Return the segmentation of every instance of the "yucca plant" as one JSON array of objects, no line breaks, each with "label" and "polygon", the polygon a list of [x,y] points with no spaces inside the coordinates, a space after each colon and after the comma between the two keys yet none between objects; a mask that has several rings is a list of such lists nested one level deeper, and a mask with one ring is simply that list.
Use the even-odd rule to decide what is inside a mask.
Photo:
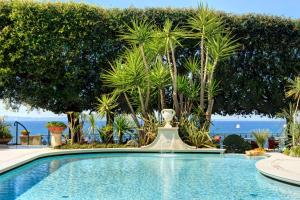
[{"label": "yucca plant", "polygon": [[[298,142],[299,144],[299,139],[300,135],[299,130],[299,125],[296,121],[297,116],[299,112],[298,110],[300,101],[300,76],[299,76],[294,79],[295,80],[290,81],[290,83],[288,87],[288,91],[286,92],[286,96],[289,97],[293,98],[296,102],[295,105],[290,105],[290,110],[290,111],[289,112],[285,111],[281,114],[286,114],[286,116],[290,117],[287,119],[291,122],[288,123],[288,131],[289,133],[292,137],[292,144],[293,146],[297,145]],[[292,110],[293,108],[293,111],[291,111]]]},{"label": "yucca plant", "polygon": [[180,41],[180,37],[181,39],[184,34],[183,30],[182,30],[177,26],[173,26],[173,24],[171,20],[167,19],[162,29],[163,30],[157,31],[157,36],[159,41],[161,41],[164,46],[165,52],[164,52],[167,59],[167,61],[171,77],[172,83],[172,95],[174,107],[177,115],[180,114],[179,107],[179,105],[177,93],[177,66],[175,54],[176,47],[181,46]]},{"label": "yucca plant", "polygon": [[97,130],[99,134],[99,136],[101,139],[101,141],[107,145],[109,143],[113,143],[113,126],[109,124],[110,125],[107,125],[101,128],[98,128]]},{"label": "yucca plant", "polygon": [[[97,106],[97,111],[101,118],[106,117],[106,125],[112,124],[112,117],[111,117],[113,114],[112,110],[116,108],[118,105],[117,101],[118,97],[115,92],[114,94],[110,95],[107,94],[103,95],[99,98],[97,98],[98,103]],[[90,119],[92,118],[90,117],[89,117]]]},{"label": "yucca plant", "polygon": [[148,117],[143,119],[144,123],[143,131],[145,132],[145,138],[142,138],[142,140],[140,140],[145,142],[141,145],[146,145],[151,143],[155,138],[157,136],[158,128],[161,124],[157,118],[156,118],[154,114],[149,114]]},{"label": "yucca plant", "polygon": [[234,53],[238,48],[239,46],[236,41],[226,29],[224,25],[224,21],[221,17],[216,15],[213,11],[203,4],[199,4],[198,10],[195,16],[191,17],[188,21],[188,26],[194,32],[187,34],[187,37],[196,38],[199,40],[200,54],[200,62],[198,67],[200,84],[199,106],[202,111],[205,115],[206,120],[210,125],[211,118],[214,102],[214,97],[212,94],[212,89],[216,90],[215,86],[217,86],[216,82],[214,79],[214,73],[219,62],[225,59],[234,54]]},{"label": "yucca plant", "polygon": [[296,146],[299,145],[300,147],[300,124],[296,122],[291,122],[289,125],[289,132],[292,137],[292,141],[291,142],[292,146]]},{"label": "yucca plant", "polygon": [[286,92],[286,96],[289,97],[290,97],[296,100],[296,103],[294,115],[294,120],[295,120],[298,110],[300,99],[300,76],[299,76],[294,79],[295,80],[290,81],[290,85],[288,87],[288,91]]},{"label": "yucca plant", "polygon": [[95,135],[97,128],[97,115],[92,113],[91,112],[88,116],[88,120],[90,125],[88,132],[90,136],[91,135],[93,139],[92,140],[94,143],[96,140],[96,135]]},{"label": "yucca plant", "polygon": [[[140,51],[143,62],[144,68],[146,74],[149,74],[150,70],[145,51],[145,46],[153,40],[154,31],[154,27],[144,19],[145,20],[133,20],[131,21],[131,25],[127,25],[126,24],[127,28],[126,32],[123,32],[121,36],[122,39],[130,43],[133,47],[137,47]],[[145,76],[146,82],[146,92],[145,97],[144,108],[147,112],[148,111],[150,99],[150,88],[151,90],[150,80],[149,76]]]},{"label": "yucca plant", "polygon": [[269,131],[265,130],[259,130],[252,132],[252,134],[254,137],[259,148],[260,149],[264,149],[264,146],[270,134],[269,135]]},{"label": "yucca plant", "polygon": [[119,140],[119,144],[122,144],[123,142],[123,135],[126,133],[130,133],[130,131],[133,127],[132,123],[131,122],[125,114],[121,114],[116,117],[114,122],[113,125],[114,131],[116,131],[118,135]]},{"label": "yucca plant", "polygon": [[166,107],[165,98],[165,92],[164,88],[169,85],[170,85],[171,81],[170,80],[170,75],[168,69],[163,65],[162,60],[163,59],[158,59],[154,67],[151,71],[150,76],[150,78],[153,88],[158,90],[159,94],[160,104],[160,108],[163,109]]},{"label": "yucca plant", "polygon": [[185,117],[181,117],[180,120],[180,127],[181,137],[185,137],[183,139],[187,141],[190,144],[197,147],[198,148],[202,148],[204,147],[209,148],[214,146],[213,142],[205,125],[199,128],[199,124],[198,124],[197,120],[193,119],[194,118],[188,119]]}]

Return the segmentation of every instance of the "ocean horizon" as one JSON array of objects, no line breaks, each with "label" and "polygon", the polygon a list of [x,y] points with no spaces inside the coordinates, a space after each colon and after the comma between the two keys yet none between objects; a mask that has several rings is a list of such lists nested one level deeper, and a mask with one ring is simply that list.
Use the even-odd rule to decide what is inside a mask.
[{"label": "ocean horizon", "polygon": [[[283,120],[225,120],[213,120],[211,125],[210,130],[211,135],[220,135],[227,136],[225,135],[235,134],[242,135],[245,137],[251,136],[251,132],[258,130],[267,130],[274,136],[280,136],[283,132],[284,126],[286,122]],[[31,135],[48,135],[48,130],[46,127],[46,125],[49,120],[21,120],[17,122],[19,122],[25,126]],[[15,138],[16,132],[16,126],[14,126],[14,121],[7,121],[10,125],[10,130]],[[105,125],[105,119],[97,122],[97,127],[101,128],[101,127]],[[83,130],[86,134],[88,131],[89,123],[85,121]],[[24,129],[20,124],[18,127],[18,135],[20,135],[20,131]],[[56,119],[57,121],[61,121],[67,124],[67,120],[64,118],[60,119]]]}]

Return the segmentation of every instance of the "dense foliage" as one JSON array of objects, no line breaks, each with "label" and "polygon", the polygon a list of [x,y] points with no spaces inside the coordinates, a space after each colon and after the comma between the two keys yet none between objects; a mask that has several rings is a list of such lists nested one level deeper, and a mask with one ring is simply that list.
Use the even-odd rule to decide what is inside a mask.
[{"label": "dense foliage", "polygon": [[9,124],[5,122],[4,118],[1,118],[0,121],[0,139],[7,139],[5,138],[11,139],[13,137],[11,133],[10,132],[10,128],[9,130],[10,125]]},{"label": "dense foliage", "polygon": [[[183,26],[190,16],[194,16],[196,11],[192,9],[106,9],[81,4],[67,3],[26,3],[2,1],[0,12],[0,64],[1,68],[0,81],[2,85],[1,96],[13,104],[25,103],[31,106],[50,110],[60,114],[70,111],[81,111],[85,109],[92,109],[96,101],[95,97],[103,93],[105,89],[102,85],[98,74],[110,67],[108,63],[114,60],[124,49],[128,45],[120,40],[119,34],[127,30],[127,26],[134,17],[144,17],[161,28],[167,18],[172,19],[174,25]],[[215,13],[222,16],[229,30],[238,38],[242,46],[237,55],[229,60],[219,64],[216,73],[216,78],[219,82],[220,91],[216,97],[214,111],[221,113],[240,113],[245,114],[255,112],[263,114],[274,114],[287,105],[287,101],[284,95],[284,89],[287,79],[293,77],[299,73],[300,65],[299,58],[300,37],[299,22],[284,18],[254,15],[235,16],[222,13]],[[182,64],[184,57],[192,56],[197,48],[193,39],[184,39],[176,51],[178,72],[182,73],[186,71]]]},{"label": "dense foliage", "polygon": [[61,127],[65,128],[68,126],[64,125],[66,124],[60,121],[50,121],[52,122],[47,122],[46,126],[47,128],[52,127]]},{"label": "dense foliage", "polygon": [[246,150],[250,150],[251,148],[251,144],[244,140],[241,136],[234,134],[230,135],[229,135],[224,139],[223,144],[225,148],[227,153],[245,153]]}]

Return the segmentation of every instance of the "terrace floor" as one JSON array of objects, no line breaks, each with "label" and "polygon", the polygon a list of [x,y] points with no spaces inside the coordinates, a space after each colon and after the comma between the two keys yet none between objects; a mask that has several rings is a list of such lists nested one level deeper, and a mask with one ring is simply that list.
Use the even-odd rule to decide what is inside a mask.
[{"label": "terrace floor", "polygon": [[280,153],[269,153],[268,155],[269,157],[261,160],[256,163],[256,167],[259,171],[262,174],[277,180],[281,181],[300,186],[300,158],[291,157]]}]

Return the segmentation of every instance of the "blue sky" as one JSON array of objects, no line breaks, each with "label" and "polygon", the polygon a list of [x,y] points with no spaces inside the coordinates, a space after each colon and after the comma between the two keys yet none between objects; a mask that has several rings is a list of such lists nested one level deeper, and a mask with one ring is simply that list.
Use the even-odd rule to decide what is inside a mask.
[{"label": "blue sky", "polygon": [[[300,0],[207,0],[206,3],[212,8],[230,13],[238,14],[253,13],[273,15],[295,18],[300,18]],[[78,0],[73,0],[76,2],[80,2],[92,4],[108,8],[116,7],[119,8],[135,7],[139,8],[152,7],[178,7],[176,8],[185,7],[189,8],[192,7],[197,7],[199,1],[195,0],[84,0],[86,1]],[[22,117],[31,117],[35,118],[42,117],[56,117],[52,112],[39,110],[34,110],[29,112],[27,108],[23,106],[16,112],[9,109],[0,101],[0,115]],[[219,118],[217,115],[215,118]],[[254,118],[260,118],[259,116]],[[235,117],[229,117],[232,118],[237,118]]]}]

